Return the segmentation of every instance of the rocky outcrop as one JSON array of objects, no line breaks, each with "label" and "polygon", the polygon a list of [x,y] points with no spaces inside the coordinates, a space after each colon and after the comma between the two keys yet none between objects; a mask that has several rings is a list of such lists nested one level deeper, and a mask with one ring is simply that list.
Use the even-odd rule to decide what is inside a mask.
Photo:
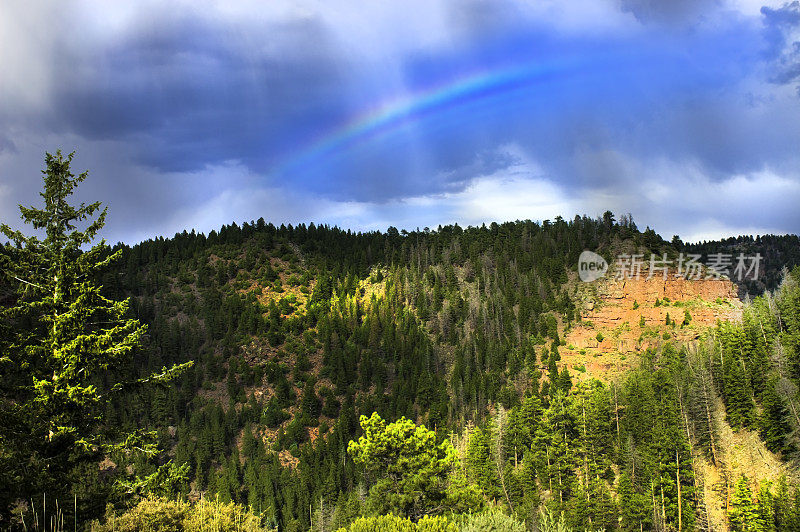
[{"label": "rocky outcrop", "polygon": [[562,361],[569,366],[586,368],[582,375],[606,379],[627,369],[636,358],[629,356],[651,347],[657,347],[666,341],[688,342],[697,339],[705,328],[713,326],[720,320],[735,320],[741,317],[742,305],[737,296],[736,286],[727,279],[705,279],[691,280],[670,275],[665,278],[661,275],[650,278],[603,279],[590,283],[582,283],[577,286],[576,293],[582,321],[568,332],[565,338],[567,345],[562,351]]},{"label": "rocky outcrop", "polygon": [[736,319],[741,316],[741,303],[737,297],[736,285],[726,279],[713,279],[689,280],[682,278],[670,278],[654,277],[650,279],[627,279],[606,281],[598,286],[597,294],[600,302],[593,302],[582,314],[582,318],[591,322],[597,327],[613,328],[627,322],[633,328],[639,325],[642,316],[647,325],[655,325],[666,324],[666,316],[670,314],[670,320],[677,320],[679,324],[683,322],[686,310],[691,316],[691,324],[697,326],[713,326],[717,320]]}]

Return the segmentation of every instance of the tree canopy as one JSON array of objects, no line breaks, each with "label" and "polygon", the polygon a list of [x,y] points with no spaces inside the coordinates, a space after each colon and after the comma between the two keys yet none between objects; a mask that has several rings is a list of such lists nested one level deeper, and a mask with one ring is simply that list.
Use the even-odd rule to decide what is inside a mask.
[{"label": "tree canopy", "polygon": [[[388,424],[375,412],[369,417],[361,416],[360,423],[365,434],[357,440],[349,442],[348,451],[357,465],[365,469],[368,482],[372,484],[370,491],[370,501],[377,513],[394,513],[407,516],[416,521],[424,515],[441,513],[467,502],[478,502],[474,491],[456,478],[460,457],[448,439],[437,442],[435,433],[424,426],[417,426],[405,417]],[[466,502],[471,497],[476,500]]]},{"label": "tree canopy", "polygon": [[[114,397],[127,383],[114,380],[114,371],[127,363],[142,341],[147,328],[129,313],[129,300],[116,300],[106,297],[99,282],[100,274],[121,256],[119,251],[112,253],[103,240],[89,247],[105,223],[106,209],[100,210],[100,202],[75,206],[68,201],[76,186],[87,178],[87,171],[75,176],[70,169],[73,153],[66,156],[58,152],[46,155],[43,176],[43,208],[20,206],[22,220],[44,236],[28,236],[2,223],[0,232],[13,242],[0,255],[5,304],[0,307],[0,319],[5,325],[0,341],[0,364],[3,374],[0,390],[0,451],[10,483],[0,489],[13,489],[16,497],[47,489],[57,492],[77,464],[108,453],[121,444],[145,445],[134,432],[122,433],[104,424],[103,416]],[[165,381],[184,367],[174,366],[139,382]]]}]

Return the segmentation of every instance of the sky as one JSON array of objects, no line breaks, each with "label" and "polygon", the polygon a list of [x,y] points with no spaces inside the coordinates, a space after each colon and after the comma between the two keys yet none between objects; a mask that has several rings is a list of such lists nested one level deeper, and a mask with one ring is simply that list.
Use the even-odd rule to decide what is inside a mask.
[{"label": "sky", "polygon": [[90,173],[75,195],[79,201],[102,201],[109,209],[104,238],[129,243],[191,229],[204,232],[262,217],[271,223],[324,223],[357,230],[412,229],[457,223],[463,226],[501,221],[631,213],[638,226],[693,242],[742,234],[800,234],[800,3],[717,0],[408,0],[139,1],[135,2],[4,0],[0,4],[0,220],[20,228],[17,204],[38,205],[45,152],[76,151],[72,170]]}]

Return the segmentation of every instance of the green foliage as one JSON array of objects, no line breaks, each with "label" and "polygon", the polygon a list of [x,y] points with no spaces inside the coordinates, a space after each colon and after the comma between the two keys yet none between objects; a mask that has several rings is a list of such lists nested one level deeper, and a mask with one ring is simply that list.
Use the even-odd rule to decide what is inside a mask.
[{"label": "green foliage", "polygon": [[449,481],[459,463],[458,454],[447,439],[437,444],[435,433],[404,418],[388,425],[376,412],[369,417],[361,416],[360,423],[365,434],[356,441],[350,441],[348,451],[355,463],[364,469],[371,487],[368,503],[376,513],[396,513],[416,520],[429,513],[438,513],[465,503],[476,504],[474,492],[470,487]]},{"label": "green foliage", "polygon": [[232,503],[223,503],[217,500],[202,499],[193,505],[183,523],[184,529],[188,532],[212,530],[223,532],[258,532],[266,529],[261,526],[260,519],[248,508]]},{"label": "green foliage", "polygon": [[625,471],[620,477],[618,485],[618,495],[620,503],[620,521],[621,529],[632,532],[647,527],[648,529],[652,522],[652,510],[650,501],[648,496],[635,488],[629,474]]},{"label": "green foliage", "polygon": [[260,520],[251,510],[232,503],[225,504],[217,500],[211,501],[203,499],[193,504],[156,498],[142,500],[132,508],[118,515],[109,507],[103,524],[96,520],[90,527],[91,532],[198,532],[211,530],[221,532],[266,532],[267,528],[262,527]]},{"label": "green foliage", "polygon": [[357,519],[345,528],[340,528],[337,532],[456,532],[458,530],[454,524],[449,522],[447,518],[442,516],[425,516],[415,523],[407,518],[404,518],[390,514],[373,517],[362,517]]},{"label": "green foliage", "polygon": [[[130,446],[124,444],[142,440],[105,423],[106,412],[125,390],[147,384],[165,384],[192,364],[176,365],[127,382],[120,377],[119,370],[127,366],[142,342],[146,329],[130,311],[130,300],[109,298],[99,281],[106,270],[121,257],[121,251],[112,252],[104,241],[89,247],[104,224],[106,213],[98,202],[73,206],[68,201],[74,190],[87,176],[87,171],[75,177],[69,168],[74,154],[63,156],[59,150],[55,155],[46,154],[42,208],[20,206],[23,221],[44,234],[44,238],[27,236],[3,223],[0,230],[11,242],[0,254],[2,265],[2,285],[9,290],[0,309],[0,320],[8,326],[0,337],[4,383],[0,387],[0,454],[7,458],[14,484],[14,497],[27,498],[33,494],[48,491],[57,495],[67,488],[68,478],[79,464]],[[0,511],[4,511],[10,494],[0,496]],[[152,454],[156,447],[149,445],[140,450]]]},{"label": "green foliage", "polygon": [[551,508],[543,508],[539,510],[538,519],[538,528],[539,532],[570,532],[573,530],[566,525],[565,519],[563,513],[559,514],[557,518]]},{"label": "green foliage", "polygon": [[755,417],[755,406],[751,387],[742,356],[743,352],[744,332],[734,325],[726,323],[720,326],[718,332],[721,348],[722,362],[721,367],[717,366],[717,371],[723,383],[722,394],[725,401],[728,421],[735,430],[744,427],[750,428],[754,425]]},{"label": "green foliage", "polygon": [[760,434],[768,449],[777,453],[785,453],[791,450],[788,436],[792,431],[789,419],[789,413],[784,400],[777,391],[779,379],[771,378],[761,396],[762,411],[758,422]]},{"label": "green foliage", "polygon": [[[114,366],[95,382],[101,392],[117,382],[144,383],[159,368],[197,360],[172,386],[113,392],[96,428],[112,428],[133,446],[153,453],[159,445],[173,449],[175,455],[150,461],[142,452],[113,452],[114,468],[99,473],[95,462],[83,464],[84,478],[63,482],[78,491],[79,519],[97,517],[108,499],[129,504],[150,493],[171,497],[188,494],[190,487],[213,499],[252,508],[269,525],[285,530],[336,530],[362,516],[392,512],[400,517],[367,518],[366,524],[391,520],[418,528],[432,520],[422,513],[466,514],[451,520],[514,530],[522,519],[534,526],[541,508],[550,513],[540,520],[541,530],[591,529],[662,530],[697,528],[703,509],[694,494],[694,474],[687,432],[712,461],[721,444],[704,408],[721,395],[731,424],[758,430],[770,448],[793,460],[800,361],[800,299],[795,276],[789,276],[780,293],[747,306],[741,327],[716,332],[706,351],[695,354],[666,343],[641,357],[642,367],[609,386],[590,380],[573,383],[559,352],[565,327],[578,318],[566,274],[581,249],[596,249],[609,258],[619,244],[666,246],[653,231],[639,233],[631,223],[617,224],[611,214],[602,218],[509,223],[465,228],[456,225],[418,231],[355,233],[315,224],[277,227],[264,221],[228,225],[207,235],[190,232],[105,251],[103,257],[119,253],[119,260],[93,278],[111,301],[131,299],[129,314],[148,326],[147,340],[132,350],[133,363]],[[779,530],[792,530],[796,513],[793,490],[785,483],[757,496],[758,512]],[[0,486],[17,486],[19,455],[0,454]],[[359,416],[376,412],[384,419],[401,419],[393,433],[386,423],[360,433]],[[14,335],[26,327],[0,321],[0,365]],[[0,279],[0,308],[17,305],[14,280]],[[13,245],[0,248],[3,264],[12,264],[20,253]],[[493,514],[476,513],[485,503],[497,508]],[[445,436],[464,454],[461,461]],[[657,338],[655,327],[641,333]]]},{"label": "green foliage", "polygon": [[134,475],[130,478],[118,478],[114,486],[114,490],[118,497],[133,500],[137,497],[147,495],[168,498],[174,498],[183,492],[188,485],[189,464],[176,465],[172,460],[167,463],[159,467],[152,473],[143,477]]},{"label": "green foliage", "polygon": [[361,517],[357,519],[346,528],[341,528],[336,532],[416,532],[416,527],[413,522],[406,518],[393,515],[382,515],[375,517]]},{"label": "green foliage", "polygon": [[178,532],[184,530],[183,523],[189,512],[189,505],[183,502],[161,499],[144,499],[131,509],[119,515],[114,514],[113,508],[109,505],[104,524],[94,521],[89,529],[93,532],[135,532],[139,531],[146,532]]},{"label": "green foliage", "polygon": [[416,524],[416,528],[417,532],[457,532],[457,528],[454,524],[449,522],[447,518],[443,516],[431,516],[423,516]]},{"label": "green foliage", "polygon": [[758,532],[766,530],[766,524],[759,515],[757,503],[753,501],[752,492],[750,488],[748,480],[743,474],[737,481],[728,512],[732,530],[736,532]]},{"label": "green foliage", "polygon": [[493,459],[493,454],[489,435],[487,431],[477,427],[469,436],[469,440],[465,460],[470,481],[477,485],[490,500],[501,496],[500,489],[500,484],[497,467]]},{"label": "green foliage", "polygon": [[527,527],[524,523],[498,510],[493,510],[486,512],[471,514],[462,521],[458,529],[461,532],[527,532]]}]

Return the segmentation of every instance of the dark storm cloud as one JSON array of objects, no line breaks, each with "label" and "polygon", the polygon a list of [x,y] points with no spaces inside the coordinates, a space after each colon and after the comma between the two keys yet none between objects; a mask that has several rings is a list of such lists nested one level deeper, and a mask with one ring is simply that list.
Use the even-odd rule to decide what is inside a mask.
[{"label": "dark storm cloud", "polygon": [[[114,236],[129,238],[195,225],[208,229],[218,223],[265,215],[258,201],[293,220],[315,211],[351,213],[326,217],[374,227],[413,203],[415,216],[435,221],[437,207],[458,221],[457,207],[438,207],[437,201],[473,208],[472,192],[500,189],[508,181],[528,199],[538,196],[529,184],[541,179],[552,203],[571,208],[659,213],[659,221],[706,212],[721,226],[735,227],[734,217],[716,199],[743,206],[751,198],[756,206],[740,226],[800,230],[800,222],[790,206],[800,174],[800,100],[783,86],[796,84],[800,75],[799,2],[761,10],[760,16],[745,15],[718,1],[512,2],[431,0],[398,11],[390,6],[288,4],[251,20],[247,10],[223,16],[210,7],[193,10],[150,5],[112,31],[83,34],[66,31],[76,23],[66,8],[49,32],[60,37],[50,46],[33,46],[42,68],[16,68],[35,82],[27,99],[25,79],[8,89],[0,82],[0,173],[19,181],[0,182],[0,209],[36,191],[27,175],[37,176],[44,150],[78,148],[77,168],[92,170],[85,197],[109,203]],[[657,202],[674,196],[651,194],[672,172],[684,188],[700,191],[698,201],[659,208]],[[529,68],[531,77],[504,83],[504,72]],[[758,194],[760,178],[766,187],[785,187],[781,195]],[[504,217],[502,197],[494,199],[498,219]],[[742,178],[741,197],[729,186]],[[471,211],[460,219],[474,221],[480,217]],[[486,77],[472,89],[470,79]],[[390,114],[396,101],[402,112]]]},{"label": "dark storm cloud", "polygon": [[800,24],[800,2],[795,1],[785,4],[779,8],[773,8],[766,6],[762,7],[760,11],[763,16],[765,34],[774,51],[779,52],[781,47],[785,44],[788,31]]},{"label": "dark storm cloud", "polygon": [[623,11],[632,13],[638,20],[644,23],[677,23],[694,22],[698,18],[722,3],[714,0],[620,0],[620,6]]},{"label": "dark storm cloud", "polygon": [[255,170],[266,171],[278,154],[286,152],[310,135],[328,128],[342,120],[347,110],[345,88],[335,49],[322,26],[311,19],[268,27],[269,39],[281,45],[277,53],[265,54],[259,50],[261,43],[253,42],[230,27],[214,25],[210,22],[190,17],[152,22],[106,49],[93,53],[69,51],[57,59],[60,73],[67,81],[55,87],[53,128],[77,133],[89,139],[126,139],[134,144],[136,160],[162,171],[190,171],[230,159],[242,160]]},{"label": "dark storm cloud", "polygon": [[771,81],[780,84],[787,84],[797,81],[800,76],[800,41],[796,41],[798,28],[800,28],[800,2],[795,1],[776,9],[765,7],[761,9],[764,18],[764,35],[768,44],[767,55],[772,59],[771,70]]},{"label": "dark storm cloud", "polygon": [[771,104],[748,110],[746,99],[739,91],[730,89],[759,64],[758,49],[751,46],[760,33],[759,26],[731,20],[729,24],[697,34],[676,35],[652,31],[644,35],[617,38],[563,37],[542,28],[473,43],[475,47],[460,50],[456,57],[427,57],[411,65],[411,79],[429,80],[433,75],[450,76],[449,70],[502,67],[511,57],[521,61],[568,62],[571,57],[586,57],[578,66],[515,91],[492,95],[437,114],[428,122],[421,120],[420,132],[435,168],[469,168],[471,160],[483,149],[515,143],[554,174],[561,185],[577,188],[625,182],[614,166],[586,167],[577,156],[584,152],[621,151],[631,156],[698,160],[715,179],[763,167],[765,155],[772,160],[783,158],[798,139],[796,124],[797,112],[787,108],[775,113]]},{"label": "dark storm cloud", "polygon": [[[480,161],[493,151],[500,162],[505,144],[518,143],[556,173],[562,183],[581,186],[610,178],[603,172],[575,174],[573,156],[578,150],[622,147],[642,153],[670,150],[672,155],[697,157],[721,172],[747,167],[747,154],[758,151],[734,123],[730,108],[718,108],[718,93],[754,64],[752,44],[759,27],[728,22],[723,28],[679,35],[654,29],[646,34],[578,36],[525,18],[513,4],[476,1],[451,8],[450,13],[463,41],[456,47],[395,58],[409,92],[425,91],[430,86],[445,85],[471,72],[499,70],[525,62],[560,63],[576,56],[593,57],[562,77],[533,84],[523,90],[488,95],[426,116],[412,117],[410,125],[297,168],[279,177],[339,199],[378,200],[442,191],[462,186],[491,169]],[[227,24],[191,16],[142,19],[129,33],[101,51],[66,49],[56,60],[58,77],[66,80],[55,87],[53,128],[88,138],[127,140],[134,161],[162,172],[194,171],[232,159],[264,175],[315,139],[338,129],[363,102],[350,102],[350,80],[375,76],[347,59],[320,20],[312,17],[265,28],[268,38],[261,42]],[[779,10],[766,15],[768,26],[782,27],[791,23],[791,11]],[[651,10],[668,9],[656,2],[638,8]],[[261,53],[264,42],[271,43],[278,52]],[[381,98],[380,87],[371,98]]]}]

